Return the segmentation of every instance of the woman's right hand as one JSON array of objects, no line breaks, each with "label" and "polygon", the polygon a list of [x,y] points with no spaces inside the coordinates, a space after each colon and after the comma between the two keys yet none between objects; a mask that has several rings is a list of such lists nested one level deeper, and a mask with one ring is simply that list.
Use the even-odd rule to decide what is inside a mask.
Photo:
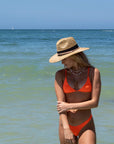
[{"label": "woman's right hand", "polygon": [[64,130],[64,134],[65,140],[65,144],[75,144],[75,138],[72,132],[69,128],[65,129]]}]

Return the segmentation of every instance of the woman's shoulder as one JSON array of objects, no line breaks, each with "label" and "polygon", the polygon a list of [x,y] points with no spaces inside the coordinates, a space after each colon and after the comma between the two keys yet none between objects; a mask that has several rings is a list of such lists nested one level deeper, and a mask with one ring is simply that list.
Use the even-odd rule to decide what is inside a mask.
[{"label": "woman's shoulder", "polygon": [[95,67],[91,66],[93,67],[90,67],[90,71],[94,74],[96,73],[96,74],[100,73],[99,69]]},{"label": "woman's shoulder", "polygon": [[98,79],[100,79],[100,72],[98,68],[95,68],[94,71],[94,77]]},{"label": "woman's shoulder", "polygon": [[55,75],[55,77],[59,77],[60,78],[64,76],[65,70],[66,69],[61,69],[57,71]]},{"label": "woman's shoulder", "polygon": [[62,70],[58,70],[55,75],[55,79],[61,88],[62,88],[64,80],[65,74],[64,75],[65,71],[64,69],[60,69]]},{"label": "woman's shoulder", "polygon": [[90,77],[93,82],[93,80],[94,76],[99,75],[100,75],[100,72],[98,68],[94,67],[90,67]]},{"label": "woman's shoulder", "polygon": [[95,67],[94,72],[98,74],[99,73],[100,73],[99,69],[97,67],[96,69]]}]

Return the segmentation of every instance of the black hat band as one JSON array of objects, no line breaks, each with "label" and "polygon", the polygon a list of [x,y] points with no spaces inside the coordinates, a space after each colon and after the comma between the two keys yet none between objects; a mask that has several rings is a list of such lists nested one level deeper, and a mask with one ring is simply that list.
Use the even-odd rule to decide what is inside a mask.
[{"label": "black hat band", "polygon": [[59,51],[57,52],[58,56],[61,56],[66,54],[70,52],[71,51],[75,50],[75,49],[79,48],[78,44],[76,44],[76,45],[68,49],[61,51]]}]

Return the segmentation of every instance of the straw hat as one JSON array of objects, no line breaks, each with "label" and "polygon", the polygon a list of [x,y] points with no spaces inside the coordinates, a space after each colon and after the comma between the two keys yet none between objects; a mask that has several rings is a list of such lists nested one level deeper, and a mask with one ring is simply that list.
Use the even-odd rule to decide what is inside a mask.
[{"label": "straw hat", "polygon": [[54,63],[62,60],[70,56],[75,54],[89,49],[90,48],[81,47],[80,48],[73,37],[66,37],[68,38],[63,38],[59,40],[56,44],[57,49],[57,53],[50,58],[49,61],[50,63]]}]

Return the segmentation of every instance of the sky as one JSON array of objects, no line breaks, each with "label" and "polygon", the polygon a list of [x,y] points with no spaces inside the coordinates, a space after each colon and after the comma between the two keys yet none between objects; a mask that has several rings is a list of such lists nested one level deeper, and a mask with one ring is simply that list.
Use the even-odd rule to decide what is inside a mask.
[{"label": "sky", "polygon": [[0,29],[9,29],[13,28],[18,29],[114,29],[114,0],[0,0]]}]

